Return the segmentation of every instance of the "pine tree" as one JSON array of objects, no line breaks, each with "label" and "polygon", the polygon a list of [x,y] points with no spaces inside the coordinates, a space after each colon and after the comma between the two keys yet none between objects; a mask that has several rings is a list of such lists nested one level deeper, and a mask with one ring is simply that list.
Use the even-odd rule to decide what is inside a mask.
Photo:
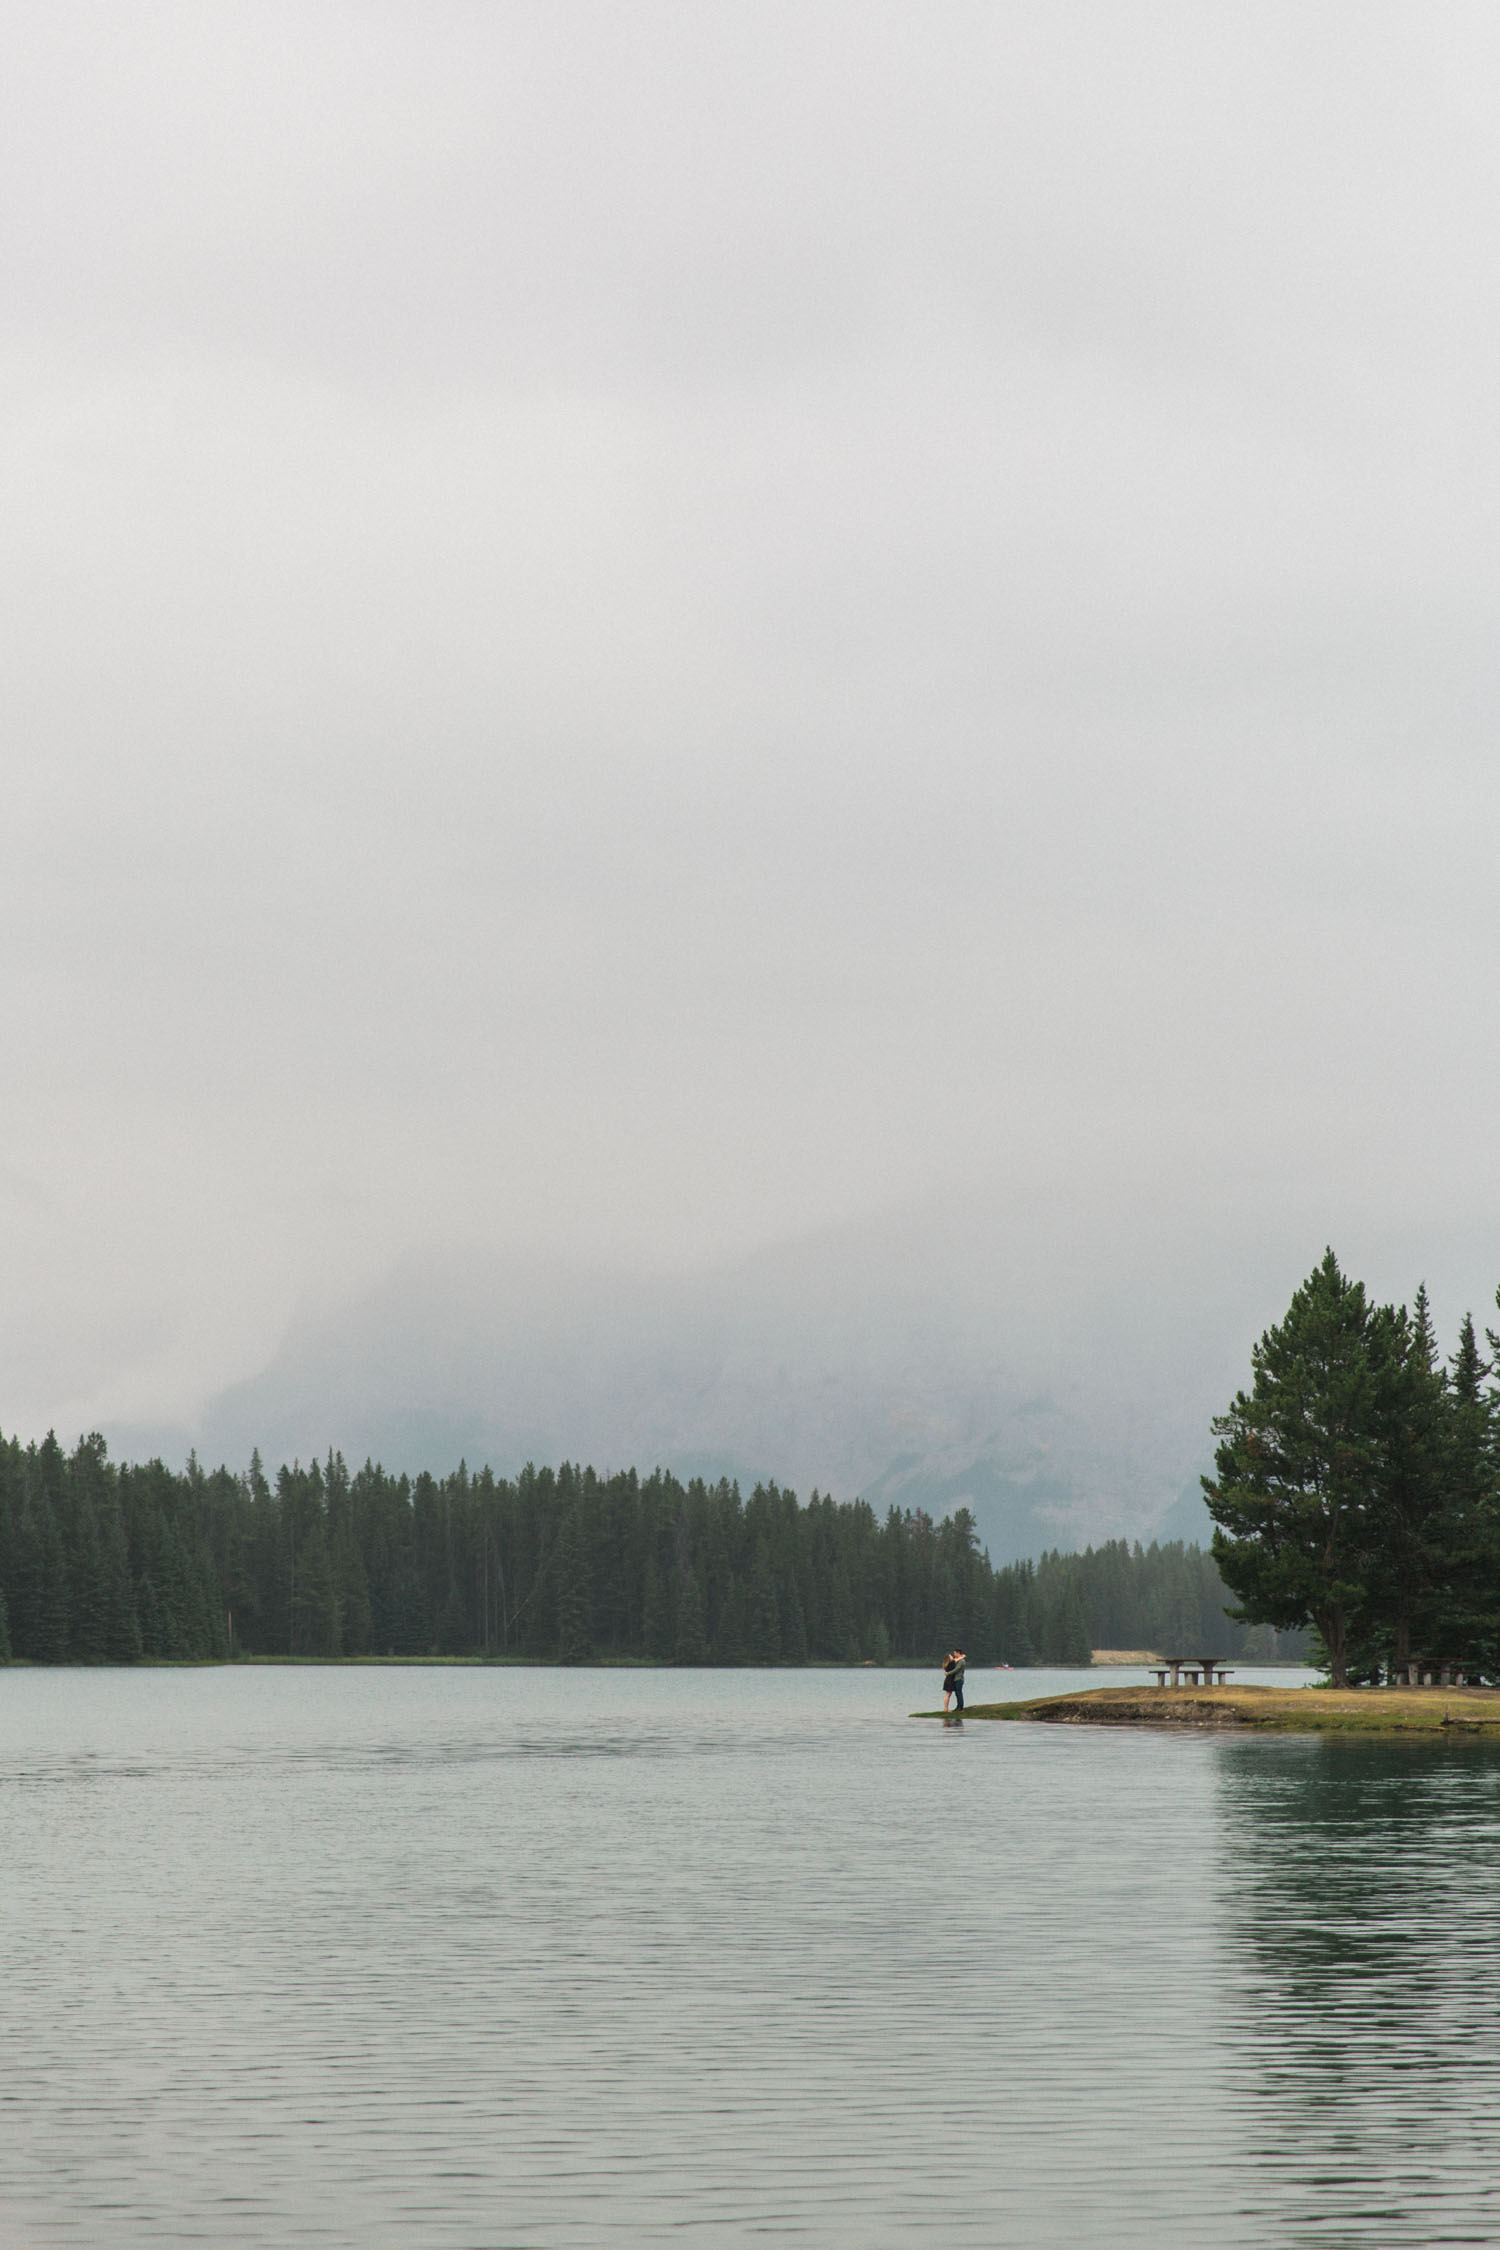
[{"label": "pine tree", "polygon": [[1350,1657],[1363,1676],[1377,1675],[1384,1662],[1403,1667],[1433,1635],[1441,1582],[1447,1574],[1445,1551],[1452,1539],[1446,1459],[1451,1404],[1434,1337],[1425,1284],[1418,1289],[1413,1316],[1387,1306],[1370,1314],[1368,1351],[1377,1389],[1378,1446],[1369,1497],[1363,1599],[1350,1619]]},{"label": "pine tree", "polygon": [[655,1555],[648,1557],[644,1576],[642,1602],[642,1641],[643,1653],[659,1662],[668,1661],[673,1653],[675,1641],[669,1603],[664,1594]]},{"label": "pine tree", "polygon": [[38,1491],[29,1501],[21,1523],[17,1554],[15,1652],[38,1663],[67,1663],[69,1647],[68,1590],[64,1548],[54,1509],[45,1491]]},{"label": "pine tree", "polygon": [[1022,1562],[998,1574],[994,1594],[994,1641],[1000,1660],[1015,1666],[1030,1666],[1039,1660],[1033,1636],[1031,1613],[1034,1569],[1030,1562]]},{"label": "pine tree", "polygon": [[1287,1625],[1317,1624],[1335,1685],[1347,1685],[1351,1626],[1366,1599],[1371,1503],[1379,1468],[1379,1390],[1370,1347],[1370,1312],[1362,1285],[1345,1279],[1331,1250],[1294,1297],[1283,1322],[1267,1330],[1252,1353],[1253,1390],[1238,1394],[1227,1414],[1217,1419],[1216,1477],[1203,1483],[1215,1523],[1214,1556],[1247,1621]]},{"label": "pine tree", "polygon": [[748,1614],[748,1660],[757,1665],[768,1666],[780,1663],[782,1652],[781,1628],[777,1592],[766,1541],[757,1541],[749,1591]]},{"label": "pine tree", "polygon": [[557,1590],[558,1656],[561,1663],[585,1663],[592,1652],[592,1606],[590,1580],[590,1560],[580,1504],[576,1502],[568,1508],[558,1536],[558,1583]]},{"label": "pine tree", "polygon": [[939,1548],[933,1569],[929,1592],[929,1620],[924,1653],[931,1658],[942,1656],[960,1643],[959,1637],[962,1627],[959,1596],[951,1561],[946,1553]]},{"label": "pine tree", "polygon": [[832,1574],[831,1587],[829,1634],[830,1653],[840,1662],[857,1662],[861,1653],[849,1572],[842,1558],[836,1565]]},{"label": "pine tree", "polygon": [[1202,1631],[1197,1572],[1182,1542],[1170,1542],[1158,1551],[1160,1574],[1156,1608],[1157,1626],[1151,1638],[1155,1647],[1169,1654],[1206,1654],[1194,1646]]},{"label": "pine tree", "polygon": [[207,1551],[187,1549],[187,1608],[192,1657],[198,1661],[226,1661],[228,1653],[225,1615],[218,1599],[218,1589],[211,1583],[212,1563]]},{"label": "pine tree", "polygon": [[189,1653],[187,1625],[184,1613],[181,1561],[174,1536],[157,1508],[148,1506],[140,1519],[140,1541],[143,1567],[138,1595],[144,1654],[160,1659],[179,1660]]},{"label": "pine tree", "polygon": [[368,1653],[372,1645],[372,1614],[368,1574],[358,1546],[352,1537],[344,1536],[334,1557],[340,1611],[342,1645],[345,1654],[360,1655]]},{"label": "pine tree", "polygon": [[[1064,1662],[1063,1620],[1064,1592],[1055,1570],[1038,1571],[1033,1597],[1032,1612],[1038,1661],[1046,1666],[1057,1666]],[[1043,1563],[1048,1565],[1054,1558],[1044,1554]]]},{"label": "pine tree", "polygon": [[115,1499],[115,1475],[108,1461],[105,1439],[96,1432],[80,1440],[66,1463],[54,1438],[50,1437],[38,1460],[62,1530],[67,1565],[70,1656],[74,1663],[93,1664],[107,1661],[107,1598],[100,1523]]},{"label": "pine tree", "polygon": [[92,1501],[86,1490],[75,1498],[69,1570],[69,1661],[79,1665],[94,1665],[108,1661],[109,1636],[108,1593],[106,1570]]},{"label": "pine tree", "polygon": [[138,1663],[142,1653],[142,1637],[121,1514],[117,1502],[108,1507],[102,1541],[103,1555],[105,1623],[105,1661],[116,1665]]},{"label": "pine tree", "polygon": [[1068,1667],[1089,1667],[1092,1663],[1092,1648],[1089,1620],[1080,1585],[1071,1577],[1060,1610],[1058,1629],[1059,1661]]},{"label": "pine tree", "polygon": [[784,1581],[778,1598],[782,1659],[787,1665],[806,1666],[809,1657],[808,1640],[804,1610],[796,1577],[792,1575]]},{"label": "pine tree", "polygon": [[465,1600],[456,1580],[450,1587],[438,1621],[437,1646],[439,1654],[450,1656],[462,1654],[469,1645],[469,1634]]},{"label": "pine tree", "polygon": [[743,1584],[736,1575],[731,1574],[724,1595],[713,1639],[713,1657],[716,1662],[728,1665],[744,1665],[750,1658],[746,1594]]},{"label": "pine tree", "polygon": [[147,1658],[165,1655],[168,1630],[152,1574],[146,1569],[138,1580],[136,1590],[136,1604],[143,1656]]},{"label": "pine tree", "polygon": [[1457,1657],[1484,1670],[1492,1678],[1500,1669],[1500,1603],[1495,1592],[1500,1583],[1500,1480],[1498,1476],[1496,1401],[1484,1385],[1492,1370],[1480,1355],[1472,1319],[1466,1314],[1451,1365],[1443,1455],[1444,1510],[1441,1525],[1445,1577],[1440,1614],[1426,1619],[1428,1646],[1418,1653],[1441,1659]]},{"label": "pine tree", "polygon": [[392,1629],[390,1652],[397,1655],[414,1656],[425,1654],[431,1644],[432,1634],[426,1592],[412,1562],[405,1555],[398,1560],[391,1583],[391,1607]]},{"label": "pine tree", "polygon": [[678,1564],[676,1575],[676,1622],[674,1657],[677,1664],[697,1665],[708,1661],[705,1606],[701,1584],[691,1562],[684,1558]]},{"label": "pine tree", "polygon": [[342,1652],[338,1594],[321,1511],[313,1518],[297,1553],[293,1617],[294,1646],[297,1654],[323,1658],[335,1658]]}]

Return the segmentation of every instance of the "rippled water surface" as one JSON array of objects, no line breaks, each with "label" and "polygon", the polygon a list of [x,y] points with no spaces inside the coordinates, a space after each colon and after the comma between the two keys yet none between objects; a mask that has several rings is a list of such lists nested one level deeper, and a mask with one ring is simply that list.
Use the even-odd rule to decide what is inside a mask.
[{"label": "rippled water surface", "polygon": [[[1478,2244],[1500,2235],[1500,1752],[1471,1740],[1456,1746],[911,1722],[934,1683],[916,1674],[316,1669],[0,1674],[0,2233],[5,2245],[387,2245],[403,2250],[563,2250],[666,2241],[908,2247],[931,2238],[1010,2248]],[[973,1696],[1060,1689],[1076,1675],[971,1678]]]}]

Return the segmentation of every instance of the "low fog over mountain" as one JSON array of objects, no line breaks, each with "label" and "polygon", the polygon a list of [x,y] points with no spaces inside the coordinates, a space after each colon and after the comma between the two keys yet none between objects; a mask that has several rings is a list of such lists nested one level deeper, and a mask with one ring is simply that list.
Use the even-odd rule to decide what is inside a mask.
[{"label": "low fog over mountain", "polygon": [[[364,1292],[302,1312],[262,1368],[178,1422],[103,1418],[116,1450],[244,1465],[256,1446],[270,1463],[339,1451],[412,1471],[488,1462],[499,1472],[564,1459],[779,1483],[937,1511],[970,1505],[996,1561],[1112,1536],[1208,1538],[1197,1478],[1212,1457],[1211,1419],[1248,1377],[1250,1346],[1323,1250],[1312,1222],[1294,1209],[1274,1228],[1226,1191],[1171,1224],[1139,1183],[1116,1176],[1091,1199],[1077,1184],[1003,1214],[970,1201],[935,1202],[678,1272],[479,1249],[414,1252]],[[1407,1299],[1426,1276],[1446,1347],[1464,1308],[1488,1309],[1500,1240],[1477,1232],[1395,1231],[1350,1222],[1337,1247],[1377,1295]]]},{"label": "low fog over mountain", "polygon": [[488,1461],[499,1470],[563,1458],[786,1483],[941,1511],[969,1505],[996,1560],[1112,1535],[1206,1534],[1195,1474],[1208,1460],[1207,1414],[1222,1404],[1242,1356],[1243,1316],[1203,1323],[1200,1300],[1185,1304],[1180,1322],[1133,1319],[1056,1270],[1049,1288],[1025,1265],[1024,1241],[944,1240],[930,1212],[900,1225],[838,1230],[688,1275],[652,1275],[512,1256],[413,1256],[360,1298],[298,1321],[262,1373],[218,1394],[191,1427],[119,1427],[116,1443],[243,1464],[257,1444],[270,1461],[340,1450],[412,1470]]}]

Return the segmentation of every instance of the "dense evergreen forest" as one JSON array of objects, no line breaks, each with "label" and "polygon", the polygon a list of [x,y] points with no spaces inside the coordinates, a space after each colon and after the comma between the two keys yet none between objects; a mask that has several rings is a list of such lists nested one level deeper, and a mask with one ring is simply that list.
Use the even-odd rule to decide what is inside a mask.
[{"label": "dense evergreen forest", "polygon": [[1335,1685],[1408,1677],[1413,1664],[1455,1671],[1476,1681],[1500,1681],[1500,1388],[1500,1334],[1486,1330],[1487,1358],[1468,1315],[1446,1364],[1438,1352],[1425,1288],[1411,1307],[1372,1303],[1362,1284],[1344,1275],[1331,1248],[1252,1353],[1252,1384],[1217,1421],[1216,1475],[1205,1482],[1219,1569],[1240,1600],[1242,1617],[1280,1627],[1314,1625]]},{"label": "dense evergreen forest", "polygon": [[[67,1455],[52,1436],[38,1446],[0,1439],[0,1653],[46,1663],[428,1654],[573,1662],[615,1658],[691,1664],[930,1661],[961,1644],[974,1664],[1088,1663],[1092,1646],[1239,1654],[1246,1636],[1224,1616],[1225,1590],[1209,1557],[1196,1547],[1108,1545],[992,1569],[967,1510],[942,1520],[813,1494],[807,1505],[773,1483],[743,1498],[736,1485],[574,1468],[527,1470],[513,1481],[480,1472],[396,1477],[371,1464],[351,1474],[337,1453],[321,1465],[281,1467],[272,1485],[256,1455],[247,1473],[114,1464],[96,1435]],[[1247,1653],[1276,1654],[1276,1633],[1262,1631]]]}]

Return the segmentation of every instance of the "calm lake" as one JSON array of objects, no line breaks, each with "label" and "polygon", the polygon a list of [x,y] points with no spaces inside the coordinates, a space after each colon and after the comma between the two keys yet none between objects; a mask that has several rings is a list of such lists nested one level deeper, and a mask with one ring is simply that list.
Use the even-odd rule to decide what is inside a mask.
[{"label": "calm lake", "polygon": [[[1500,2233],[1500,1751],[1470,1742],[1445,1746],[912,1722],[906,1711],[939,1700],[935,1673],[253,1669],[0,1674],[0,2244],[393,2245],[399,2250],[584,2250],[594,2245],[787,2242],[898,2250],[931,2240],[1013,2250],[1482,2243]],[[971,1675],[970,1700],[1059,1691],[1080,1674]]]}]

